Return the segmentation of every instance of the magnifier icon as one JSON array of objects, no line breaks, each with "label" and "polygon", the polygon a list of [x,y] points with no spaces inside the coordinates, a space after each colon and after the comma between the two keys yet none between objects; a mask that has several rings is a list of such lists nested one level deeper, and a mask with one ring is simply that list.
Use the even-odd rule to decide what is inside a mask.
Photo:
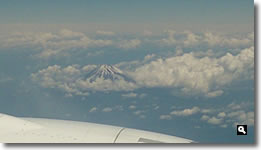
[{"label": "magnifier icon", "polygon": [[243,126],[239,126],[238,129],[238,131],[244,134],[246,134],[246,133]]}]

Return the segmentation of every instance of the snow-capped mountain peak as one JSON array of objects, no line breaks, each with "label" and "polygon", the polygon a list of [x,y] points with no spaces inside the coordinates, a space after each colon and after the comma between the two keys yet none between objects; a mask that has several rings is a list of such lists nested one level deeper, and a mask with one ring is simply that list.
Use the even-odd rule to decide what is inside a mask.
[{"label": "snow-capped mountain peak", "polygon": [[109,65],[103,64],[105,65],[100,65],[98,69],[97,68],[97,73],[102,75],[103,76],[104,75],[115,74],[119,73],[117,74],[122,74],[123,72],[119,69],[111,65]]},{"label": "snow-capped mountain peak", "polygon": [[91,82],[93,82],[99,79],[115,81],[118,80],[123,80],[129,82],[133,82],[133,80],[126,76],[123,71],[122,71],[116,67],[111,65],[103,64],[104,65],[99,65],[86,76],[86,79],[90,81]]}]

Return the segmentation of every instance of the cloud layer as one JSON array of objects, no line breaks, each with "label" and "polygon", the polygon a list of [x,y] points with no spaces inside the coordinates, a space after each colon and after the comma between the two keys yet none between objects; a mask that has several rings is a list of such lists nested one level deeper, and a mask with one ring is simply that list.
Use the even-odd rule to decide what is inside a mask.
[{"label": "cloud layer", "polygon": [[175,88],[180,89],[181,92],[189,94],[194,94],[201,93],[208,97],[214,97],[219,96],[223,94],[223,87],[227,85],[236,80],[240,80],[253,79],[254,61],[254,47],[249,47],[251,48],[243,49],[238,55],[233,55],[229,53],[223,56],[218,58],[202,57],[197,57],[192,53],[186,53],[180,56],[168,57],[170,58],[162,59],[161,58],[139,67],[133,72],[129,73],[137,82],[140,86],[147,87],[164,87]]},{"label": "cloud layer", "polygon": [[178,32],[177,32],[173,30],[166,30],[165,32],[167,35],[167,37],[160,40],[160,43],[163,45],[176,46],[185,48],[189,48],[193,47],[200,46],[211,48],[217,47],[234,48],[244,48],[252,46],[254,42],[254,33],[250,33],[246,36],[240,36],[242,37],[224,35],[216,33],[209,32],[199,33],[194,33],[190,31]]},{"label": "cloud layer", "polygon": [[[85,96],[89,95],[89,92],[94,91],[130,91],[136,88],[136,84],[127,81],[123,78],[120,76],[116,76],[117,78],[116,80],[106,79],[102,77],[96,77],[90,73],[92,72],[96,69],[100,67],[101,66],[93,65],[87,65],[83,67],[81,67],[78,65],[73,65],[62,68],[61,66],[55,65],[53,66],[49,66],[48,68],[44,69],[32,74],[32,80],[43,87],[48,88],[54,88],[59,89],[66,92],[68,94],[82,95]],[[88,76],[91,74],[93,76]]]},{"label": "cloud layer", "polygon": [[[24,48],[28,50],[34,51],[35,55],[39,58],[48,58],[54,56],[71,56],[76,51],[85,51],[88,53],[93,53],[93,48],[100,48],[109,47],[121,50],[132,50],[137,49],[147,44],[152,45],[160,49],[165,49],[170,47],[176,49],[199,48],[203,48],[207,50],[211,51],[212,48],[229,50],[230,49],[240,49],[250,47],[254,45],[254,33],[249,33],[245,35],[241,36],[220,34],[211,32],[195,33],[188,31],[178,32],[171,30],[166,30],[165,33],[159,36],[153,35],[148,31],[144,32],[147,34],[142,33],[138,34],[134,37],[127,34],[123,36],[117,35],[111,31],[107,31],[97,30],[95,34],[99,37],[87,36],[86,33],[73,31],[68,29],[62,29],[58,32],[18,32],[8,35],[4,35],[0,37],[0,49],[17,48]],[[163,37],[166,35],[167,33],[167,37]]]},{"label": "cloud layer", "polygon": [[[192,95],[199,94],[204,96],[210,98],[222,95],[224,92],[224,87],[235,81],[239,81],[253,79],[254,61],[254,47],[241,50],[236,56],[229,53],[219,58],[201,57],[197,57],[192,53],[186,53],[180,56],[176,56],[163,59],[161,58],[141,65],[132,71],[124,71],[127,76],[131,77],[134,82],[127,82],[124,77],[118,76],[116,80],[110,80],[101,78],[97,78],[93,83],[91,80],[86,79],[87,74],[97,67],[97,65],[88,65],[81,67],[78,65],[73,65],[63,68],[57,65],[51,66],[36,73],[32,74],[32,79],[44,87],[64,89],[67,93],[73,93],[79,95],[87,95],[88,91],[132,91],[138,88],[149,88],[162,87],[171,88],[178,93],[182,93],[186,95]],[[124,97],[137,97],[135,93],[121,95]]]},{"label": "cloud layer", "polygon": [[[57,56],[71,55],[75,51],[91,51],[90,48],[100,48],[108,46],[124,49],[130,49],[138,47],[141,43],[141,41],[137,39],[132,39],[128,40],[124,39],[114,39],[92,38],[88,37],[85,33],[77,32],[72,31],[67,29],[62,29],[58,33],[40,32],[22,32],[14,33],[10,35],[0,38],[0,42],[1,44],[0,48],[6,49],[7,48],[25,48],[29,50],[33,50],[37,52],[36,56],[40,58],[48,58],[52,56]],[[114,35],[114,32],[106,31],[97,31],[97,35],[106,36],[110,36]]]},{"label": "cloud layer", "polygon": [[[176,117],[187,117],[187,118],[193,115],[197,115],[196,118],[193,116],[194,119],[216,126],[221,126],[219,127],[225,128],[229,125],[233,127],[235,127],[240,124],[245,124],[249,126],[254,126],[254,112],[250,110],[248,110],[253,108],[253,104],[250,102],[237,104],[233,102],[228,105],[221,108],[212,108],[206,109],[195,106],[191,108],[186,108],[182,110],[176,110],[172,111],[168,114],[164,114],[160,115],[159,119],[162,120],[171,120]],[[202,116],[198,119],[198,115]]]}]

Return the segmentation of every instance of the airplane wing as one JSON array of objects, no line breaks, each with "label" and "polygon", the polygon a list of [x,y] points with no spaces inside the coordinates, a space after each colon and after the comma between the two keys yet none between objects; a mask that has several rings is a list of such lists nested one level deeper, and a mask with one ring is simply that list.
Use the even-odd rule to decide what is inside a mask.
[{"label": "airplane wing", "polygon": [[36,118],[19,118],[4,114],[0,114],[0,142],[3,143],[193,143],[193,141],[188,139],[152,132],[120,127],[114,126],[91,123],[83,122],[71,121],[59,120]]}]

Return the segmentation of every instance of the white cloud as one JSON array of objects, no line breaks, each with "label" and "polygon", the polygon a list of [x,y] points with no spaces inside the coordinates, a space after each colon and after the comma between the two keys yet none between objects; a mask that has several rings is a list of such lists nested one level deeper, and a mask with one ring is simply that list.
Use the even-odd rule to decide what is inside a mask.
[{"label": "white cloud", "polygon": [[223,35],[215,33],[209,32],[200,33],[196,34],[190,31],[178,32],[171,30],[167,30],[166,32],[168,37],[160,40],[160,43],[164,45],[174,46],[179,47],[189,47],[189,48],[193,47],[202,46],[206,46],[209,48],[219,47],[232,48],[244,48],[248,47],[253,46],[254,42],[253,34],[251,33],[244,37],[235,37],[227,35]]},{"label": "white cloud", "polygon": [[212,98],[210,97],[215,97],[219,96],[223,94],[223,91],[221,90],[216,90],[218,91],[208,92],[206,95],[206,97]]},{"label": "white cloud", "polygon": [[146,118],[146,115],[140,115],[139,118],[144,119]]},{"label": "white cloud", "polygon": [[198,45],[201,39],[201,37],[200,36],[193,33],[189,31],[185,31],[184,34],[186,35],[186,39],[182,42],[184,42],[184,47],[190,47]]},{"label": "white cloud", "polygon": [[[61,68],[60,66],[56,65],[52,66],[49,66],[48,68],[41,70],[36,73],[31,75],[32,76],[32,80],[39,84],[43,87],[48,88],[56,88],[64,91],[68,93],[68,94],[83,95],[87,96],[90,93],[87,91],[83,91],[77,88],[75,84],[76,81],[79,77],[81,75],[79,70],[78,66],[74,66],[74,65],[66,67],[67,68]],[[75,73],[74,75],[73,73],[69,71],[74,71]]]},{"label": "white cloud", "polygon": [[218,115],[219,118],[223,118],[226,117],[226,113],[224,112],[220,112]]},{"label": "white cloud", "polygon": [[149,54],[144,57],[144,61],[146,61],[150,60],[156,56],[155,54]]},{"label": "white cloud", "polygon": [[141,99],[147,96],[147,94],[143,93],[139,95],[139,99],[140,97]]},{"label": "white cloud", "polygon": [[171,115],[182,116],[188,116],[198,113],[200,110],[200,108],[196,107],[194,107],[190,109],[186,109],[179,111],[173,111],[170,113]]},{"label": "white cloud", "polygon": [[[201,120],[214,125],[220,125],[220,127],[223,128],[225,128],[230,124],[234,127],[239,124],[246,124],[250,126],[253,126],[254,124],[254,112],[252,111],[247,111],[248,109],[253,108],[253,104],[252,106],[251,103],[247,102],[243,102],[239,104],[237,104],[233,102],[226,107],[220,108],[218,108],[212,111],[212,112],[216,112],[216,115],[211,117],[207,115],[203,115],[201,118]],[[202,110],[201,113],[203,113]],[[231,109],[234,108],[236,109]],[[221,123],[225,123],[223,124]]]},{"label": "white cloud", "polygon": [[75,32],[68,29],[62,29],[62,31],[61,29],[59,33],[60,37],[72,39],[85,37],[85,34],[84,34],[80,32]]},{"label": "white cloud", "polygon": [[[93,78],[96,80],[91,80],[92,78],[91,77],[87,79],[86,77],[89,72],[98,67],[99,66],[93,65],[89,65],[82,67],[78,65],[73,65],[62,68],[61,66],[55,65],[53,66],[49,66],[48,68],[44,69],[32,74],[32,80],[43,87],[48,88],[56,88],[64,91],[71,94],[87,96],[91,91],[131,91],[136,88],[137,88],[136,84],[131,82],[126,81],[123,77],[117,75],[117,79],[113,80],[101,78]],[[133,96],[133,94],[129,95],[126,96]]]},{"label": "white cloud", "polygon": [[172,45],[177,43],[176,38],[175,40],[175,35],[176,31],[172,30],[166,30],[165,33],[167,33],[168,37],[169,38],[164,38],[160,41],[163,43],[167,44],[168,45]]},{"label": "white cloud", "polygon": [[239,124],[245,124],[251,126],[255,125],[254,124],[254,112],[246,112],[242,110],[241,111],[237,111],[229,113],[227,116],[232,119],[233,119],[234,123],[234,127],[235,126]]},{"label": "white cloud", "polygon": [[141,61],[137,60],[131,61],[124,61],[117,64],[115,64],[115,66],[120,68],[124,68],[124,70],[131,71],[132,71],[136,68],[142,65],[146,64],[151,61],[155,59],[156,57],[156,55],[154,54],[149,54],[143,57],[145,58]]},{"label": "white cloud", "polygon": [[249,106],[253,107],[253,103],[250,103],[251,100],[246,100],[249,102],[245,102],[237,103],[233,102],[227,106],[228,108],[229,109],[235,111],[241,109],[241,110],[249,107]]},{"label": "white cloud", "polygon": [[205,113],[203,114],[207,113],[211,113],[215,111],[212,109],[201,109],[201,113]]},{"label": "white cloud", "polygon": [[214,125],[221,124],[223,121],[223,119],[219,118],[221,119],[219,119],[215,117],[211,117],[213,118],[209,118],[207,122],[211,124],[216,124]]},{"label": "white cloud", "polygon": [[140,115],[146,112],[142,110],[136,110],[138,111],[132,112],[136,115]]},{"label": "white cloud", "polygon": [[198,58],[193,55],[193,53],[187,53],[181,56],[176,56],[165,59],[161,59],[161,58],[139,67],[133,72],[129,72],[129,75],[133,77],[140,86],[149,87],[169,87],[179,89],[186,94],[203,94],[207,97],[211,98],[212,97],[219,96],[223,94],[223,87],[227,85],[236,80],[253,79],[254,73],[253,74],[254,64],[254,47],[249,47],[251,48],[243,49],[238,55],[233,55],[229,53],[219,58],[212,58],[206,57]]},{"label": "white cloud", "polygon": [[[65,56],[70,55],[72,51],[79,50],[77,51],[89,50],[89,48],[98,47],[103,47],[110,46],[117,47],[123,49],[132,49],[138,47],[141,43],[140,39],[123,40],[125,39],[116,40],[92,39],[85,34],[80,32],[76,32],[66,29],[61,29],[58,33],[40,32],[20,32],[12,34],[0,39],[0,46],[3,48],[26,48],[29,50],[33,50],[37,52],[35,56],[37,56],[40,58],[47,58],[58,55],[61,56]],[[104,35],[114,35],[114,33],[109,31],[97,31],[97,34]]]},{"label": "white cloud", "polygon": [[205,121],[209,119],[209,116],[205,115],[204,114],[201,118],[201,120]]},{"label": "white cloud", "polygon": [[86,80],[80,79],[75,82],[76,87],[84,90],[97,91],[131,91],[136,88],[136,85],[133,83],[126,81],[122,79],[115,81],[104,79],[98,78],[93,82]]},{"label": "white cloud", "polygon": [[111,31],[105,31],[99,30],[95,32],[97,33],[95,34],[107,36],[111,36],[115,35],[115,33]]},{"label": "white cloud", "polygon": [[228,105],[229,108],[233,110],[236,110],[241,108],[242,107],[238,104],[232,103]]},{"label": "white cloud", "polygon": [[172,116],[170,115],[160,115],[160,120],[171,120],[172,118]]},{"label": "white cloud", "polygon": [[[239,82],[243,80],[254,79],[254,47],[241,50],[237,55],[227,54],[218,58],[202,57],[197,57],[192,53],[186,53],[181,56],[176,56],[163,59],[161,58],[135,67],[134,71],[125,71],[128,77],[132,78],[136,82],[128,82],[123,79],[113,81],[111,80],[98,79],[92,82],[84,78],[87,72],[98,66],[94,65],[88,65],[82,68],[76,65],[68,66],[66,68],[62,68],[58,65],[50,66],[46,69],[41,70],[37,73],[33,74],[33,78],[37,80],[44,87],[59,88],[72,93],[76,93],[84,95],[87,95],[88,91],[96,90],[97,91],[133,91],[134,89],[146,87],[147,88],[162,87],[173,88],[173,94],[198,95],[202,95],[208,98],[216,97],[222,95],[226,86],[235,81]],[[123,94],[122,97],[138,97],[142,98],[146,95],[142,94],[131,93],[129,94]],[[146,59],[151,59],[154,55],[143,58]]]},{"label": "white cloud", "polygon": [[136,106],[135,105],[131,105],[130,104],[129,109],[136,109]]},{"label": "white cloud", "polygon": [[135,93],[129,93],[125,94],[122,94],[122,97],[129,98],[133,98],[137,97],[137,94]]},{"label": "white cloud", "polygon": [[137,110],[133,112],[134,115],[141,119],[145,119],[146,118],[145,111],[143,110]]},{"label": "white cloud", "polygon": [[[141,99],[147,96],[147,94],[143,93],[139,94],[131,92],[131,93],[122,94],[121,96],[125,98],[136,98],[137,97]],[[137,88],[138,88],[138,87],[137,86]]]},{"label": "white cloud", "polygon": [[159,106],[155,106],[154,109],[154,110],[158,110],[160,107]]},{"label": "white cloud", "polygon": [[104,108],[102,111],[105,112],[111,112],[113,109],[109,107]]},{"label": "white cloud", "polygon": [[[117,39],[105,40],[101,38],[94,38],[88,37],[85,33],[81,32],[77,32],[67,29],[62,29],[58,32],[19,32],[8,35],[0,38],[0,47],[7,48],[25,48],[33,50],[37,52],[36,56],[39,56],[39,58],[48,58],[54,56],[67,56],[71,54],[71,52],[76,50],[83,51],[87,51],[92,54],[94,52],[88,51],[89,48],[98,47],[102,47],[111,46],[116,47],[122,49],[134,49],[141,45],[142,39],[135,38],[133,39]],[[181,49],[185,48],[206,47],[206,49],[218,48],[220,47],[228,49],[238,49],[250,47],[254,45],[254,34],[250,33],[241,37],[239,36],[223,35],[215,33],[208,32],[202,33],[194,33],[190,31],[179,32],[179,33],[173,30],[166,30],[167,37],[159,40],[146,39],[151,43],[162,45],[174,46]],[[115,33],[110,31],[106,31],[98,30],[96,33],[99,35],[110,36],[115,35]],[[143,34],[146,36],[152,36],[152,31],[145,30]],[[180,52],[179,50],[177,54]]]},{"label": "white cloud", "polygon": [[91,112],[96,112],[97,111],[97,107],[93,107],[88,111]]}]

